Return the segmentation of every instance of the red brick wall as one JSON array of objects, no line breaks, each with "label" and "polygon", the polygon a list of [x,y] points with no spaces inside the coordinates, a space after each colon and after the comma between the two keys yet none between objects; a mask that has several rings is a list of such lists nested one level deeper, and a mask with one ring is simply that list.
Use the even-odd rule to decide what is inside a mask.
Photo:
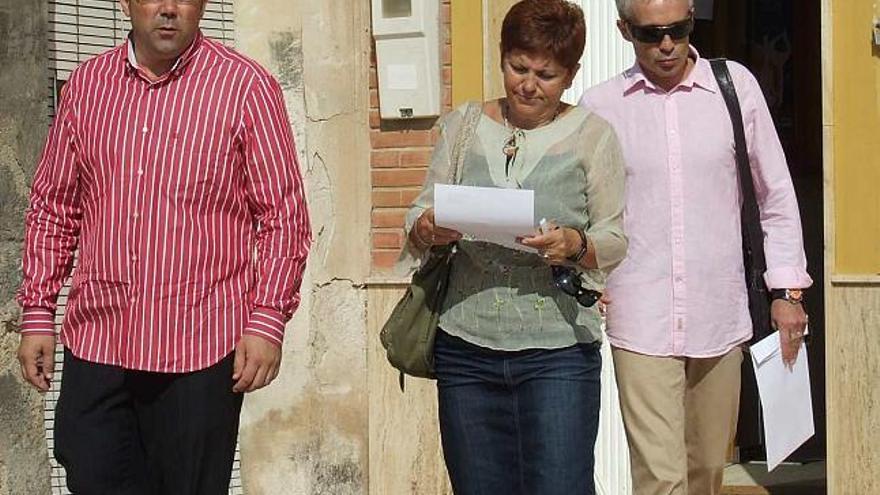
[{"label": "red brick wall", "polygon": [[[435,119],[420,119],[409,121],[384,121],[380,119],[378,106],[379,102],[375,54],[374,49],[371,61],[370,94],[371,178],[372,190],[371,237],[372,269],[374,273],[387,272],[392,268],[402,246],[404,216],[408,206],[418,193],[426,175],[433,144],[436,138],[432,129]],[[441,95],[443,100],[442,111],[446,113],[451,107],[450,0],[442,0],[440,17],[441,69],[442,80]]]}]

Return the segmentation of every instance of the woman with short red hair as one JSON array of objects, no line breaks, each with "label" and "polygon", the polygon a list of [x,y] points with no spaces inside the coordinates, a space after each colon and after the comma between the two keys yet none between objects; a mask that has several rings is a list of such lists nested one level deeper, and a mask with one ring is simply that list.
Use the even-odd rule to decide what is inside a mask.
[{"label": "woman with short red hair", "polygon": [[[622,260],[627,246],[622,230],[624,167],[619,145],[610,124],[597,116],[560,101],[576,74],[585,43],[585,25],[582,9],[564,0],[523,0],[514,5],[503,21],[500,47],[506,96],[475,107],[466,104],[442,118],[428,180],[407,215],[407,243],[404,254],[412,266],[430,256],[431,248],[455,243],[455,253],[434,349],[434,368],[438,381],[440,426],[445,459],[455,494],[581,495],[595,493],[593,481],[593,453],[599,419],[601,317],[594,304],[608,272]],[[474,137],[464,157],[460,185],[534,190],[536,226],[541,218],[552,220],[538,232],[521,240],[526,249],[486,242],[434,225],[433,184],[448,176],[454,148],[462,127]],[[482,110],[478,120],[465,119],[468,107]]]}]

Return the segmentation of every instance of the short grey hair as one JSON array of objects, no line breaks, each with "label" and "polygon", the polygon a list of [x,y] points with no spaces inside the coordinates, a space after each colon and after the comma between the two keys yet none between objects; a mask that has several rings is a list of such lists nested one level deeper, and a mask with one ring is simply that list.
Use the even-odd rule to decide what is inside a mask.
[{"label": "short grey hair", "polygon": [[[630,18],[633,4],[638,1],[648,1],[646,0],[616,0],[616,4],[619,15],[621,19],[626,19]],[[689,0],[689,6],[692,10],[694,7],[694,0]]]}]

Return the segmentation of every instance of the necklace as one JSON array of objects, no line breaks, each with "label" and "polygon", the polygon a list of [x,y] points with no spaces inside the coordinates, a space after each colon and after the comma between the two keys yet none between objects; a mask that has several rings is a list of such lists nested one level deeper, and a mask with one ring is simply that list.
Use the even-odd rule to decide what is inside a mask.
[{"label": "necklace", "polygon": [[[505,175],[509,178],[510,168],[516,158],[520,143],[519,142],[520,138],[524,138],[525,134],[524,130],[515,126],[510,124],[508,119],[509,107],[505,98],[501,104],[501,112],[503,121],[505,128],[510,129],[511,133],[507,140],[503,143],[502,150],[503,154],[507,157],[505,165]],[[548,125],[555,121],[559,114],[561,105],[558,104],[551,119],[544,123],[538,125],[535,128]]]}]

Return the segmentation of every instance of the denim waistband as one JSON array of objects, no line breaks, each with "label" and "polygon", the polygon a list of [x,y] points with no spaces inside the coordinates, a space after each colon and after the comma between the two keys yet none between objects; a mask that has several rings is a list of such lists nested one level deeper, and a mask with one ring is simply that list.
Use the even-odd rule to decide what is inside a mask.
[{"label": "denim waistband", "polygon": [[437,339],[443,339],[445,344],[475,353],[490,356],[511,358],[542,351],[557,351],[574,348],[599,349],[601,346],[601,341],[595,341],[587,343],[580,343],[565,347],[555,348],[529,348],[513,351],[492,349],[474,344],[454,335],[445,332],[442,328],[438,327],[437,332]]}]

